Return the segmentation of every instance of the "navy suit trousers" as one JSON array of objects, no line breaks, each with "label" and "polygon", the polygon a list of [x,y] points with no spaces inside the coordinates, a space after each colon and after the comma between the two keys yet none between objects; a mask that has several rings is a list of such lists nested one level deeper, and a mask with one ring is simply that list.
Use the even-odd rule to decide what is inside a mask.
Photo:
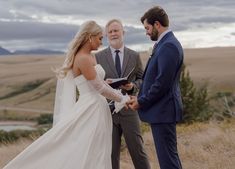
[{"label": "navy suit trousers", "polygon": [[182,169],[182,168],[177,149],[177,144],[176,127],[176,123],[153,123],[155,124],[151,124],[151,127],[155,145],[159,162],[160,166],[161,169]]}]

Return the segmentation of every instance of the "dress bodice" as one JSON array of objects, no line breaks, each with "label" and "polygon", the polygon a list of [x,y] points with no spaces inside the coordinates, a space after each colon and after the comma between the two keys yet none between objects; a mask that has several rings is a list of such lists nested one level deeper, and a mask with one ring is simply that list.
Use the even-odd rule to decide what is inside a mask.
[{"label": "dress bodice", "polygon": [[[96,90],[91,86],[90,86],[87,80],[83,75],[80,75],[76,77],[75,76],[74,80],[80,95],[81,95],[88,93],[93,92]],[[97,73],[97,77],[98,76],[102,79],[104,79],[105,75],[105,71],[104,70],[100,64],[98,64],[94,66]]]}]

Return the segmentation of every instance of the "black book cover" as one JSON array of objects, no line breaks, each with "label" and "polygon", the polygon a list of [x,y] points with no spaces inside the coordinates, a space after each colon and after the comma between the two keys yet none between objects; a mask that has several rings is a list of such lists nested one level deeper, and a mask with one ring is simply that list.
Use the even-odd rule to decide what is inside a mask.
[{"label": "black book cover", "polygon": [[128,79],[134,70],[134,67],[127,76],[122,78],[118,78],[112,79],[108,78],[107,80],[111,80],[113,82],[109,84],[112,88],[117,88],[122,85],[124,85],[130,82],[129,81]]}]

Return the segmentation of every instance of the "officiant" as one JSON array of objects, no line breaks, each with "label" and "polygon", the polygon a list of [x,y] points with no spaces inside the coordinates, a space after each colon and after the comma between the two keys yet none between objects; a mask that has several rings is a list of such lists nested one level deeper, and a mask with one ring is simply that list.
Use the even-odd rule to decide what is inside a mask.
[{"label": "officiant", "polygon": [[[110,46],[95,54],[96,58],[98,64],[101,64],[106,73],[105,78],[108,83],[113,82],[108,79],[114,79],[126,77],[128,76],[128,83],[124,85],[116,86],[117,88],[121,89],[124,94],[126,93],[130,95],[136,95],[140,86],[142,82],[142,78],[143,72],[142,63],[140,58],[139,53],[128,48],[124,44],[124,29],[122,24],[120,20],[116,19],[112,19],[106,24],[105,31],[108,41],[109,45]],[[120,158],[121,138],[123,135],[129,152],[131,156],[135,169],[150,169],[150,166],[147,155],[144,149],[143,139],[141,135],[140,126],[140,120],[138,114],[132,110],[123,108],[120,112],[116,112],[112,114],[113,122],[112,147],[112,169],[120,169]],[[113,107],[111,104],[111,112],[113,112]]]}]

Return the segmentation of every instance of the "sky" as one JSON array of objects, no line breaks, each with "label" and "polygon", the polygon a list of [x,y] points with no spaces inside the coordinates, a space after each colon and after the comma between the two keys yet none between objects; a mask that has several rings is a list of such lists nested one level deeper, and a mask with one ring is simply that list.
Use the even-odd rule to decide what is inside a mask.
[{"label": "sky", "polygon": [[[184,48],[195,48],[225,46],[235,46],[235,1],[233,0],[153,0],[63,0],[0,0],[0,46],[12,51],[18,50],[43,49],[66,51],[69,43],[79,29],[80,25],[85,21],[90,20],[94,20],[99,24],[104,27],[109,20],[115,18],[119,19],[123,22],[125,30],[125,42],[126,46],[139,51],[148,50],[154,44],[145,33],[143,26],[140,21],[141,16],[150,8],[158,4],[165,9],[168,14],[170,21],[170,28],[182,44]],[[104,39],[103,46],[107,46],[107,39]]]}]

